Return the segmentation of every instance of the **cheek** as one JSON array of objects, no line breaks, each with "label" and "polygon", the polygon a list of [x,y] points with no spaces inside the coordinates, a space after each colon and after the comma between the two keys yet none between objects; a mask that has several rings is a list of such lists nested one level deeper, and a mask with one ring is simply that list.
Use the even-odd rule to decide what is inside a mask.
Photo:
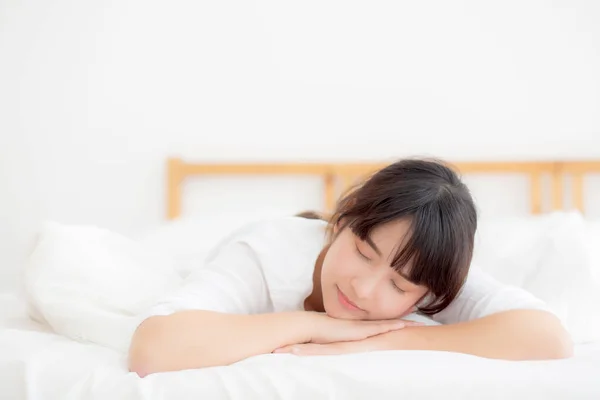
[{"label": "cheek", "polygon": [[347,280],[356,275],[358,266],[356,261],[352,254],[351,254],[340,246],[335,247],[335,243],[329,250],[324,260],[322,271],[322,280],[331,283],[337,283],[334,281]]},{"label": "cheek", "polygon": [[418,300],[412,298],[415,296],[407,295],[400,295],[393,292],[385,291],[382,295],[378,297],[375,309],[371,311],[371,313],[375,319],[389,319],[402,317],[411,313],[414,306]]}]

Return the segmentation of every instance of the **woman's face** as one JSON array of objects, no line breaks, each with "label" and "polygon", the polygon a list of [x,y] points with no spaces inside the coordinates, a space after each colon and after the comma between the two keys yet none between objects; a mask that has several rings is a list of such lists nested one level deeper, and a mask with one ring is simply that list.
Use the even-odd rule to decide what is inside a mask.
[{"label": "woman's face", "polygon": [[329,248],[323,261],[321,276],[321,284],[324,308],[327,314],[334,318],[370,320],[390,319],[399,318],[411,313],[415,305],[427,292],[427,288],[413,284],[391,268],[390,264],[392,260],[409,229],[409,221],[399,220],[378,227],[371,232],[370,240],[361,241],[348,227],[338,232],[336,227],[333,233],[338,235]]}]

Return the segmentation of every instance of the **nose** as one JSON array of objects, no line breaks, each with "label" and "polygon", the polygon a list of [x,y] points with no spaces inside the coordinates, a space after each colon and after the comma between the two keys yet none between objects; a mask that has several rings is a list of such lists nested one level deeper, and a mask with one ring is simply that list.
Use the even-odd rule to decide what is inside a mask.
[{"label": "nose", "polygon": [[351,285],[357,299],[364,299],[368,298],[372,296],[378,284],[379,278],[376,274],[364,274],[366,275],[358,276],[354,277],[351,281]]}]

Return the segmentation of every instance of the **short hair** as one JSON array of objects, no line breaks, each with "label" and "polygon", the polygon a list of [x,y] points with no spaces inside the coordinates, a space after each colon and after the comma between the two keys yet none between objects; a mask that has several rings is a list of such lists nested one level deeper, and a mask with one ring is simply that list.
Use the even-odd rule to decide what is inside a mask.
[{"label": "short hair", "polygon": [[438,160],[424,159],[402,159],[387,166],[373,174],[361,184],[352,189],[338,201],[335,211],[329,221],[329,232],[334,224],[342,224],[342,229],[348,227],[362,240],[367,239],[374,228],[386,223],[402,219],[410,220],[410,232],[404,245],[399,244],[391,265],[397,272],[402,271],[413,284],[426,286],[430,290],[426,300],[417,306],[422,314],[433,315],[445,309],[458,295],[467,277],[473,255],[475,235],[477,227],[477,211],[469,190],[453,168]]}]

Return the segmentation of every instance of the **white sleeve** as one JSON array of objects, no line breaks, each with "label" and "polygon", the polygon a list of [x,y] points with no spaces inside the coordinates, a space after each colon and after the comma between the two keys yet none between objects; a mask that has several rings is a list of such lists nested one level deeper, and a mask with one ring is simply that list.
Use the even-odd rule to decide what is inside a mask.
[{"label": "white sleeve", "polygon": [[272,307],[268,289],[260,263],[250,246],[242,242],[232,242],[219,249],[207,262],[204,266],[191,273],[186,279],[182,286],[158,301],[153,307],[138,318],[140,322],[151,316],[158,315],[167,315],[178,311],[194,309],[236,314],[255,314],[269,311]]},{"label": "white sleeve", "polygon": [[517,309],[537,309],[549,311],[546,304],[527,291],[518,287],[503,284],[484,272],[472,267],[465,284],[456,299],[444,310],[432,317],[433,320],[443,324],[448,324],[469,321],[500,312]]}]

